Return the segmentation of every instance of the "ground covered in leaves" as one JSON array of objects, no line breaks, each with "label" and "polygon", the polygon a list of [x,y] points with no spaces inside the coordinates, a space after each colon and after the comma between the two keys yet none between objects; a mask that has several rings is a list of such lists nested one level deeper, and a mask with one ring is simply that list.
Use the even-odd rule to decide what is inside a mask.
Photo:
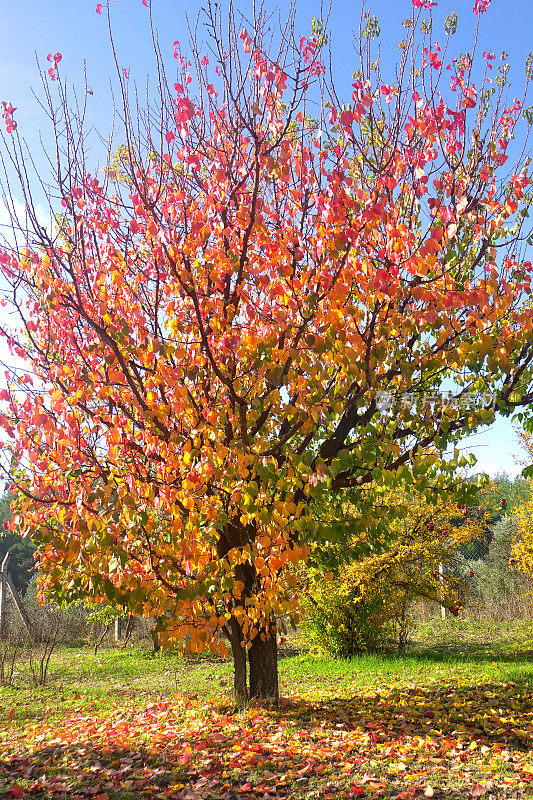
[{"label": "ground covered in leaves", "polygon": [[48,686],[39,689],[3,687],[0,691],[0,796],[97,800],[240,798],[394,798],[533,798],[533,653],[524,630],[490,643],[456,628],[457,654],[445,653],[439,640],[433,650],[426,639],[405,659],[368,657],[348,662],[334,662],[305,654],[281,659],[282,701],[279,710],[252,706],[240,711],[230,703],[230,665],[208,660],[187,661],[168,655],[153,657],[145,650],[107,650],[95,656],[85,651],[64,651],[57,656]]}]

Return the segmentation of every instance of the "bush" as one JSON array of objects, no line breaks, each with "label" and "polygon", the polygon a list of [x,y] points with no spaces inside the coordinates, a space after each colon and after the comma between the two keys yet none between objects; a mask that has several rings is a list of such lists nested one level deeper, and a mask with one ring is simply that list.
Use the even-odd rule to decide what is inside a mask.
[{"label": "bush", "polygon": [[306,592],[301,604],[305,615],[304,625],[311,643],[333,656],[348,657],[380,648],[391,639],[401,653],[405,648],[410,625],[410,610],[413,603],[421,599],[446,606],[452,614],[457,614],[464,605],[465,585],[455,563],[459,547],[479,537],[483,529],[483,520],[472,519],[464,505],[457,502],[451,487],[426,493],[410,493],[401,486],[385,491],[381,503],[366,513],[365,522],[369,528],[322,549],[321,557],[329,556],[330,572],[324,574],[320,564],[308,567],[306,575]]},{"label": "bush", "polygon": [[377,650],[383,644],[393,625],[393,618],[397,610],[380,596],[369,591],[363,592],[361,585],[353,569],[348,566],[342,579],[327,575],[323,577],[316,576],[311,581],[301,603],[303,614],[302,627],[307,639],[318,651],[339,658],[348,658]]},{"label": "bush", "polygon": [[0,685],[15,685],[15,681],[25,652],[26,642],[22,628],[8,633],[7,633],[3,640],[0,640]]}]

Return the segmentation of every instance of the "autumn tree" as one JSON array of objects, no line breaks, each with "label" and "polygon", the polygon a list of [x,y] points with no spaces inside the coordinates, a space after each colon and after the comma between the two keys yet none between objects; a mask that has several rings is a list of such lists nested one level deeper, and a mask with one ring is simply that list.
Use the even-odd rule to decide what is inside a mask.
[{"label": "autumn tree", "polygon": [[[43,88],[55,137],[53,180],[42,180],[57,224],[50,231],[38,217],[15,109],[5,102],[4,161],[17,176],[28,219],[18,223],[20,246],[5,247],[0,255],[8,303],[21,319],[17,330],[3,330],[13,353],[29,365],[12,371],[1,422],[18,460],[16,525],[38,542],[45,591],[65,600],[84,595],[158,618],[161,639],[169,646],[225,652],[228,639],[234,661],[236,696],[278,698],[276,615],[295,611],[289,565],[306,559],[314,534],[314,504],[326,487],[335,496],[347,491],[368,508],[374,491],[394,475],[421,482],[431,460],[465,432],[532,401],[533,323],[530,300],[531,264],[520,256],[531,183],[523,151],[531,115],[524,102],[532,65],[528,62],[523,99],[510,99],[505,61],[495,69],[491,53],[452,54],[457,17],[450,15],[443,31],[431,30],[426,0],[413,0],[392,78],[382,77],[373,53],[379,25],[363,13],[351,97],[338,97],[327,63],[328,34],[320,21],[307,36],[296,35],[293,16],[274,26],[261,12],[249,23],[211,3],[186,56],[175,42],[177,75],[171,76],[154,34],[157,87],[143,107],[116,55],[123,147],[111,149],[105,174],[97,173],[84,146],[90,139],[85,105],[68,92],[60,53],[51,57]],[[455,388],[445,403],[437,393],[446,377]],[[491,390],[497,396],[492,406],[479,398]],[[487,4],[477,0],[475,21]]]}]

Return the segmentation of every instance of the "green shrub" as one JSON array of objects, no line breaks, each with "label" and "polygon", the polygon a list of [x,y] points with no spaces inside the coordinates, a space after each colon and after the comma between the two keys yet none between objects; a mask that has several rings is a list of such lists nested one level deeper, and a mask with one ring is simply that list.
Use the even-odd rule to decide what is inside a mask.
[{"label": "green shrub", "polygon": [[339,658],[347,658],[378,650],[392,633],[398,617],[402,616],[403,608],[400,596],[396,597],[393,602],[371,591],[369,587],[362,587],[354,570],[347,566],[343,572],[343,578],[335,578],[331,575],[321,576],[316,575],[310,579],[307,591],[304,595],[301,603],[302,613],[302,628],[306,637],[311,645],[320,652]]}]

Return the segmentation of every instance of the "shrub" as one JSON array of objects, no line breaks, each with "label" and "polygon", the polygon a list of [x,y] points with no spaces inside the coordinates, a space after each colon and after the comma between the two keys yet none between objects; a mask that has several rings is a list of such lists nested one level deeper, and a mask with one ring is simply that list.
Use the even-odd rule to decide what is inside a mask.
[{"label": "shrub", "polygon": [[450,491],[428,497],[419,493],[414,495],[397,488],[386,493],[380,506],[375,508],[369,518],[379,520],[372,529],[372,539],[366,532],[359,542],[353,535],[350,547],[350,560],[342,562],[342,547],[333,545],[331,563],[336,568],[329,572],[311,567],[305,571],[305,590],[301,604],[304,615],[304,627],[312,644],[333,656],[349,657],[377,649],[392,637],[399,651],[405,650],[409,628],[409,611],[414,601],[422,599],[443,605],[456,615],[464,605],[466,586],[454,562],[459,547],[479,536],[483,526],[483,520],[471,519],[466,508],[449,497]]},{"label": "shrub", "polygon": [[303,614],[303,629],[309,641],[318,651],[339,658],[348,658],[378,649],[390,631],[394,610],[393,605],[368,589],[363,592],[357,575],[352,567],[348,566],[342,578],[334,578],[330,573],[323,577],[316,576],[311,581],[301,603]]}]

